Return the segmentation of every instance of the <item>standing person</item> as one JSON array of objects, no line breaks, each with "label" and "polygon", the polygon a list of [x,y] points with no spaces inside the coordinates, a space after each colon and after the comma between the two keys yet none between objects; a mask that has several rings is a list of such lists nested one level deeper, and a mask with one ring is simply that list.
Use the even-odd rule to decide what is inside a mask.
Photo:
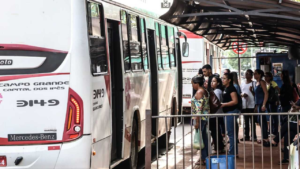
[{"label": "standing person", "polygon": [[[233,72],[231,73],[233,77],[233,84],[236,89],[237,93],[237,95],[241,96],[241,91],[238,80],[238,76],[237,72]],[[239,127],[236,129],[236,134],[237,142],[239,143],[238,135],[239,131]],[[237,126],[238,126],[240,125],[239,124],[236,120]],[[239,119],[239,123],[241,118],[237,118]]]},{"label": "standing person", "polygon": [[[254,73],[254,78],[256,79],[256,83],[254,87],[255,100],[255,104],[257,108],[258,113],[261,113],[266,111],[266,104],[268,99],[268,95],[266,83],[262,78],[264,77],[264,73],[262,70],[258,69],[256,69]],[[270,143],[268,141],[268,135],[267,131],[268,129],[267,122],[267,118],[266,116],[258,116],[258,124],[259,122],[262,129],[262,133],[263,145],[265,146],[269,146]],[[250,90],[252,91],[252,86],[250,86]],[[260,118],[260,117],[262,118],[262,124]],[[259,143],[261,142],[259,141],[258,141]]]},{"label": "standing person", "polygon": [[[246,72],[245,76],[246,78],[246,82],[243,83],[241,89],[241,95],[243,103],[243,106],[242,113],[254,113],[255,104],[254,97],[253,93],[250,91],[250,87],[254,88],[256,82],[252,81],[253,75],[253,71],[250,69],[249,68]],[[243,141],[245,139],[245,141],[249,141],[250,140],[250,136],[249,132],[250,130],[249,123],[251,123],[251,138],[254,138],[253,142],[257,140],[256,131],[256,127],[255,123],[257,119],[253,117],[253,124],[251,116],[244,116],[245,130],[245,137],[243,140],[243,138],[239,141]],[[253,128],[253,132],[252,130]]]},{"label": "standing person", "polygon": [[208,88],[207,88],[209,92],[211,89],[211,81],[213,76],[212,75],[212,69],[210,65],[208,64],[207,64],[203,66],[202,69],[203,74],[206,81],[207,79],[208,83]]},{"label": "standing person", "polygon": [[[225,129],[222,125],[223,118],[221,117],[216,117],[214,118],[210,118],[210,127],[211,135],[215,144],[214,145],[214,150],[219,151],[219,153],[224,153],[224,148],[222,132],[223,133],[225,134]],[[215,76],[212,79],[211,85],[212,89],[219,100],[222,104],[223,97],[222,96],[222,83],[221,79]],[[223,112],[222,108],[218,108],[220,109],[215,113],[218,114],[223,114]],[[216,119],[218,118],[218,124]],[[216,128],[216,125],[218,125],[218,126],[218,128]],[[224,132],[222,131],[223,129],[224,131]],[[217,131],[218,129],[218,133]]]},{"label": "standing person", "polygon": [[[197,90],[196,95],[192,98],[191,102],[192,114],[209,114],[210,110],[209,103],[209,95],[208,91],[204,88],[204,80],[205,82],[203,75],[198,75],[192,78],[192,85],[193,89]],[[208,155],[208,145],[207,126],[207,117],[197,117],[196,122],[194,126],[195,130],[200,128],[200,119],[201,121],[201,130],[202,138],[204,143],[204,147],[201,151],[201,159],[199,159],[196,163],[196,165],[200,165],[200,163],[205,166],[205,160]]]},{"label": "standing person", "polygon": [[[277,112],[278,108],[278,94],[280,93],[280,89],[275,81],[273,81],[273,76],[271,72],[267,72],[266,74],[265,72],[265,79],[269,96],[268,98],[267,107],[268,112],[273,113]],[[272,134],[277,135],[278,131],[278,116],[275,116],[273,115],[270,122],[272,125],[272,129],[269,130],[272,132]]]},{"label": "standing person", "polygon": [[[223,100],[222,104],[223,112],[226,113],[234,113],[238,114],[239,113],[238,106],[238,99],[237,92],[234,86],[233,85],[233,79],[232,74],[229,74],[227,73],[223,75],[222,79],[222,83],[225,88],[223,94]],[[235,153],[235,147],[236,149],[236,155],[238,155],[238,149],[237,142],[237,140],[235,145],[234,142],[235,142],[234,137],[235,133],[234,132],[234,125],[236,125],[236,123],[234,121],[234,116],[226,116],[228,117],[224,117],[226,121],[227,125],[227,130],[229,138],[230,145],[229,150],[229,154],[234,155]]]},{"label": "standing person", "polygon": [[[280,89],[280,93],[279,97],[281,105],[282,111],[283,112],[287,112],[289,111],[291,107],[290,102],[293,101],[293,88],[289,77],[289,73],[288,70],[283,70],[281,74],[281,79],[283,83]],[[281,116],[282,118],[282,126],[287,120],[287,116]]]}]

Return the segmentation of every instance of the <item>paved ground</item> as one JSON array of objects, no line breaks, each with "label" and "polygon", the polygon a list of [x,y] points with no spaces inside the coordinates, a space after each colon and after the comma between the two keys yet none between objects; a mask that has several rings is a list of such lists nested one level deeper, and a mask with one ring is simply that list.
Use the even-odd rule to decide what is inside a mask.
[{"label": "paved ground", "polygon": [[[194,166],[195,162],[199,159],[200,152],[192,149],[191,146],[191,128],[188,122],[184,127],[185,131],[184,141],[185,143],[183,147],[182,130],[182,126],[177,127],[176,132],[176,136],[181,138],[177,138],[175,146],[168,152],[168,162],[167,160],[167,156],[163,155],[159,158],[158,163],[159,169],[172,168],[183,168],[190,169],[194,168],[196,169],[201,168],[205,169],[205,166]],[[279,146],[272,148],[272,153],[270,148],[263,147],[263,163],[262,160],[262,149],[261,144],[254,143],[254,151],[252,151],[252,142],[249,141],[244,144],[242,141],[239,145],[239,157],[237,160],[237,169],[242,168],[251,169],[253,168],[258,169],[262,168],[262,163],[264,168],[271,168],[271,154],[272,156],[272,168],[275,169],[280,168],[279,162],[280,156]],[[157,168],[157,161],[153,161],[151,168]],[[240,126],[239,138],[242,138],[242,132],[244,132]],[[288,165],[282,165],[282,169],[288,168]],[[253,163],[252,153],[254,153],[255,158]],[[260,127],[257,126],[257,131],[260,131]],[[258,132],[258,137],[260,140],[260,135]],[[172,140],[169,141],[174,142],[174,139]],[[171,138],[174,136],[172,133]],[[243,165],[245,161],[245,166]],[[283,153],[280,154],[283,156]]]}]

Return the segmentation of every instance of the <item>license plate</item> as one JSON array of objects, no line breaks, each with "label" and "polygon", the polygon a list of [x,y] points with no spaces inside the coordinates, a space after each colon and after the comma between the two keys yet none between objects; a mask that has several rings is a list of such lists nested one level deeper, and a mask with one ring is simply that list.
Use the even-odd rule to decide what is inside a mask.
[{"label": "license plate", "polygon": [[8,140],[9,142],[20,141],[44,141],[53,140],[57,140],[57,136],[56,133],[37,133],[33,134],[8,134]]}]

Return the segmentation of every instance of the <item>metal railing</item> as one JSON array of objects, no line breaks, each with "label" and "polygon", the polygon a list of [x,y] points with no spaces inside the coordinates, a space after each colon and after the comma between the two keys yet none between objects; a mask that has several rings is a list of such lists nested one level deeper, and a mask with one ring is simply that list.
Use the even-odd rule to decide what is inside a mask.
[{"label": "metal railing", "polygon": [[[257,167],[255,163],[254,136],[252,133],[253,130],[256,126],[255,122],[255,118],[260,117],[258,123],[263,124],[263,116],[270,116],[270,133],[271,137],[267,137],[270,143],[270,165],[272,169],[274,167],[273,162],[273,157],[274,155],[272,150],[276,148],[272,146],[272,118],[278,118],[278,134],[279,140],[278,144],[279,149],[280,169],[282,169],[282,152],[281,150],[282,146],[281,137],[282,139],[281,126],[283,125],[287,125],[288,141],[288,147],[291,143],[290,136],[291,132],[290,125],[290,117],[297,115],[297,135],[299,135],[299,117],[300,113],[235,113],[231,114],[227,113],[221,114],[213,114],[191,115],[178,115],[156,116],[151,116],[151,111],[146,110],[146,139],[146,155],[145,159],[146,164],[144,168],[149,169],[151,168],[151,138],[151,123],[152,119],[156,119],[156,125],[159,119],[164,119],[166,129],[170,129],[169,124],[173,119],[175,124],[176,118],[181,118],[182,126],[182,165],[185,169],[185,141],[184,137],[186,136],[184,129],[185,122],[185,118],[197,118],[206,117],[207,124],[207,128],[209,129],[210,123],[210,119],[214,117],[216,118],[216,125],[217,139],[213,141],[217,146],[216,155],[218,159],[220,154],[218,145],[219,145],[218,130],[219,126],[219,121],[217,117],[223,117],[225,124],[225,136],[228,136],[228,130],[227,118],[232,117],[234,118],[234,145],[236,145],[237,139],[238,134],[235,134],[237,129],[235,124],[237,123],[237,118],[242,115],[243,116],[251,116],[251,132],[252,141],[251,139],[252,159],[252,168]],[[209,169],[211,168],[211,154],[212,150],[211,145],[211,133],[210,129],[207,133],[208,137],[208,156],[207,156],[209,163],[205,165],[207,165]],[[264,163],[265,163],[263,138],[264,138],[262,124],[261,127],[261,168],[264,168]],[[176,126],[173,129],[174,145],[174,163],[172,168],[177,169],[177,164],[176,157],[178,156],[176,150],[176,144],[177,146],[176,137]],[[246,164],[245,135],[245,129],[243,126],[243,141],[240,143],[243,144],[243,168],[246,168]],[[193,159],[194,154],[193,151],[193,132],[194,128],[192,124],[191,127],[191,168],[193,169],[195,166]],[[166,161],[165,168],[169,168],[170,163],[168,158],[169,150],[169,136],[170,135],[166,134]],[[159,141],[156,137],[156,165],[159,169]],[[228,152],[227,148],[229,143],[225,140],[226,169],[228,168]],[[237,159],[241,156],[237,157],[236,146],[234,146],[234,168],[237,168]],[[281,124],[282,120],[281,116],[282,117],[287,117],[287,124]],[[297,166],[300,169],[300,151],[296,151],[298,152],[298,162]],[[299,150],[299,138],[294,142],[297,146],[297,150]],[[201,165],[196,168],[206,168],[200,164]],[[201,119],[200,122],[200,133],[201,131]],[[289,169],[291,168],[291,164],[289,162]],[[218,168],[223,169],[218,164]],[[288,153],[290,157],[290,148]],[[201,149],[200,151],[200,160],[201,158]],[[279,167],[277,165],[275,168]]]}]

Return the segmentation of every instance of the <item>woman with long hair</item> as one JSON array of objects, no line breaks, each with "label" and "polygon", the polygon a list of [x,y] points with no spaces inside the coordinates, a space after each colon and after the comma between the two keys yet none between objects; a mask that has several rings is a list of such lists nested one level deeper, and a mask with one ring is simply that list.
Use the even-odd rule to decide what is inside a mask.
[{"label": "woman with long hair", "polygon": [[[226,113],[234,113],[238,114],[239,113],[238,106],[238,99],[237,92],[233,84],[233,79],[232,74],[225,73],[222,78],[222,83],[225,88],[223,92],[223,100],[222,104],[223,112]],[[229,154],[232,155],[238,155],[238,146],[236,145],[238,144],[237,140],[235,145],[235,138],[234,125],[236,125],[237,124],[235,120],[234,116],[226,116],[225,118],[227,125],[227,130],[229,138],[230,145],[229,150]],[[236,126],[236,130],[237,128],[239,126]]]},{"label": "woman with long hair", "polygon": [[[280,93],[279,97],[281,105],[282,111],[283,112],[287,112],[291,109],[291,105],[290,102],[293,101],[293,89],[292,84],[290,79],[288,70],[283,70],[281,74],[281,79],[283,83],[280,89]],[[282,118],[282,126],[287,120],[287,116],[281,116]]]},{"label": "woman with long hair", "polygon": [[[254,87],[255,104],[257,109],[258,113],[261,113],[266,111],[266,106],[268,98],[268,93],[266,83],[262,78],[264,77],[264,73],[262,70],[258,69],[256,69],[254,73],[254,78],[256,79],[256,83]],[[270,146],[270,142],[268,140],[268,134],[267,132],[268,128],[267,121],[267,117],[265,116],[258,116],[258,124],[259,122],[262,129],[262,133],[263,145],[266,146]],[[250,90],[252,90],[252,86],[250,86]],[[262,118],[262,124],[260,119],[260,118]],[[259,142],[260,144],[260,141]]]},{"label": "woman with long hair", "polygon": [[[219,151],[219,153],[224,153],[225,151],[224,149],[223,138],[222,134],[226,135],[225,134],[225,128],[224,121],[222,117],[217,117],[213,118],[210,118],[210,126],[211,135],[213,139],[214,143],[214,149],[215,151]],[[215,76],[212,79],[211,86],[212,90],[213,90],[215,95],[216,95],[220,102],[222,102],[223,99],[222,94],[223,93],[222,88],[222,83],[221,79]],[[217,114],[223,114],[223,111],[221,107],[216,113]],[[216,129],[217,122],[217,118],[218,120],[218,126]]]},{"label": "woman with long hair", "polygon": [[[269,96],[267,104],[267,109],[269,113],[273,113],[277,112],[278,104],[278,94],[280,93],[280,89],[275,81],[273,81],[273,76],[271,72],[266,72],[265,75],[265,79]],[[278,116],[273,115],[270,122],[272,125],[272,129],[269,129],[271,134],[277,135],[278,131]]]},{"label": "woman with long hair", "polygon": [[[198,75],[192,78],[192,86],[194,90],[196,90],[195,96],[192,98],[191,102],[192,114],[207,114],[210,112],[209,101],[209,95],[208,91],[204,88],[204,84],[205,80],[203,75]],[[204,147],[201,151],[201,160],[200,158],[196,163],[196,165],[200,165],[200,160],[202,165],[205,165],[205,160],[208,155],[208,145],[207,126],[207,117],[198,117],[195,119],[195,123],[194,127],[196,130],[200,129],[200,123],[201,125],[201,130],[202,138],[204,143]],[[201,119],[201,124],[200,122]]]}]

